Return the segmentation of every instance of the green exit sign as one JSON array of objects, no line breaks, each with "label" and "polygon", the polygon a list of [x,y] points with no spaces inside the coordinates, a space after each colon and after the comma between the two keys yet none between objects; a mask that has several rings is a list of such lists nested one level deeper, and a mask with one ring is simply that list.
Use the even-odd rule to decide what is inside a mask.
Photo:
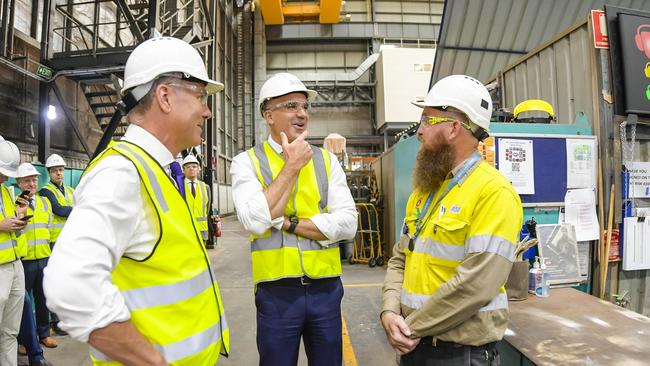
[{"label": "green exit sign", "polygon": [[37,74],[40,76],[47,78],[51,78],[53,74],[53,70],[43,65],[39,64],[37,70]]}]

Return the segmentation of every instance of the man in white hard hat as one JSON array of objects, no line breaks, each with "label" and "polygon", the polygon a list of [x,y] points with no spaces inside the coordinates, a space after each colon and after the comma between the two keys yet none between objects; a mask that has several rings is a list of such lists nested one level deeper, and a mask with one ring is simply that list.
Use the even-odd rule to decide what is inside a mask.
[{"label": "man in white hard hat", "polygon": [[0,136],[0,291],[2,295],[0,299],[0,365],[17,366],[17,343],[16,338],[20,327],[25,291],[24,271],[20,259],[24,245],[19,245],[22,241],[20,237],[21,231],[27,223],[21,219],[25,214],[27,205],[14,205],[14,198],[6,186],[4,185],[8,177],[15,177],[20,158],[20,154],[16,145]]},{"label": "man in white hard hat", "polygon": [[200,54],[189,44],[176,38],[161,37],[147,40],[133,49],[125,66],[122,100],[131,123],[121,141],[111,145],[89,164],[75,192],[75,205],[60,235],[45,276],[45,286],[49,307],[59,315],[61,328],[69,332],[72,337],[90,344],[94,365],[215,365],[220,354],[228,355],[229,333],[219,292],[205,248],[185,202],[182,169],[174,159],[182,150],[200,144],[204,125],[213,116],[207,103],[210,95],[223,89],[223,84],[210,79]]},{"label": "man in white hard hat", "polygon": [[334,155],[305,142],[309,123],[309,103],[318,93],[309,89],[294,75],[280,72],[267,80],[261,88],[259,98],[259,111],[268,123],[271,132],[267,140],[253,148],[236,156],[231,167],[233,198],[239,220],[250,233],[253,277],[257,310],[257,345],[260,356],[260,365],[279,366],[297,364],[300,341],[302,337],[310,365],[342,365],[342,342],[340,306],[343,293],[338,241],[354,238],[357,225],[357,214],[343,171]]},{"label": "man in white hard hat", "polygon": [[199,162],[194,155],[188,154],[183,160],[182,165],[185,178],[184,185],[185,183],[186,200],[195,220],[195,224],[201,233],[203,241],[209,250],[215,247],[212,245],[208,245],[209,234],[208,229],[208,221],[211,198],[211,192],[209,186],[199,179]]},{"label": "man in white hard hat", "polygon": [[[52,211],[48,200],[37,194],[39,173],[31,163],[23,163],[18,166],[16,177],[16,181],[20,189],[25,195],[28,205],[26,212],[27,224],[24,230],[26,249],[22,259],[25,276],[26,297],[19,336],[19,342],[27,348],[30,364],[39,365],[46,365],[50,364],[43,358],[43,353],[39,343],[49,348],[54,348],[58,346],[57,341],[50,335],[50,313],[46,305],[46,298],[43,288],[43,272],[48,263],[51,252],[50,242],[51,238],[50,227],[52,220]],[[33,313],[29,296],[31,292],[35,308]],[[33,324],[31,317],[35,314],[36,324]]]},{"label": "man in white hard hat", "polygon": [[[65,168],[66,164],[63,158],[57,154],[52,154],[47,159],[45,165],[47,169],[50,181],[40,189],[39,194],[49,200],[53,214],[53,220],[50,228],[51,236],[51,246],[53,248],[64,225],[73,207],[74,203],[73,195],[74,191],[72,187],[64,185],[63,181],[65,177]],[[58,317],[55,313],[51,313],[51,325],[54,332],[59,335],[67,335],[67,333],[58,326]]]},{"label": "man in white hard hat", "polygon": [[395,245],[384,282],[381,321],[390,343],[401,358],[401,365],[466,365],[471,356],[472,365],[498,365],[500,360],[494,344],[503,337],[507,324],[507,298],[504,287],[514,259],[514,250],[522,224],[523,211],[519,197],[512,186],[504,176],[483,160],[477,150],[478,142],[487,137],[492,109],[492,101],[485,86],[473,78],[463,75],[454,75],[443,78],[432,87],[424,100],[413,102],[423,110],[417,135],[421,143],[413,174],[413,192],[409,198],[400,241]]}]

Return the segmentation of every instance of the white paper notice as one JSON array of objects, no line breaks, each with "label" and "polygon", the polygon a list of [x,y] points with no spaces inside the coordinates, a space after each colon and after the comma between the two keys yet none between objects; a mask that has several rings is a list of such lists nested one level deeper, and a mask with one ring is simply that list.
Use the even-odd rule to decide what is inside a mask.
[{"label": "white paper notice", "polygon": [[519,194],[535,194],[533,154],[533,140],[506,139],[498,139],[499,171],[508,179]]},{"label": "white paper notice", "polygon": [[566,191],[565,200],[565,222],[571,224],[576,228],[576,241],[586,241],[599,239],[599,225],[596,213],[595,191],[592,189],[574,189]]},{"label": "white paper notice", "polygon": [[567,163],[567,188],[596,188],[596,174],[597,170],[596,151],[596,141],[589,139],[566,139]]},{"label": "white paper notice", "polygon": [[650,197],[650,162],[633,162],[625,164],[630,173],[629,196],[633,198],[646,198]]}]

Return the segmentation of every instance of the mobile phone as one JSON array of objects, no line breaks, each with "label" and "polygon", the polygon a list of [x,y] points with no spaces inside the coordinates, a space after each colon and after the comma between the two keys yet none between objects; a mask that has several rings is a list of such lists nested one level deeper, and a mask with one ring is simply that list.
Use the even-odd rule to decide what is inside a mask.
[{"label": "mobile phone", "polygon": [[20,218],[20,220],[26,222],[30,220],[33,216],[34,215],[25,215],[24,217]]},{"label": "mobile phone", "polygon": [[[27,200],[30,193],[30,191],[28,190],[23,190],[19,196],[20,197],[26,200]],[[19,204],[17,199],[15,203],[15,204]]]}]

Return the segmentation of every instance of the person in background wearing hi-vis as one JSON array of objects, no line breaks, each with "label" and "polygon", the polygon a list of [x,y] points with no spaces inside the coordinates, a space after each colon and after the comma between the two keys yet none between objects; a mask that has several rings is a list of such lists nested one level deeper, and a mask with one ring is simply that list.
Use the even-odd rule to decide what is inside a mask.
[{"label": "person in background wearing hi-vis", "polygon": [[[52,207],[53,217],[52,225],[50,229],[51,233],[51,245],[52,249],[73,207],[74,203],[73,195],[74,191],[73,187],[65,186],[63,182],[65,175],[65,168],[66,164],[63,158],[57,154],[52,154],[47,158],[45,166],[47,168],[50,180],[39,192],[40,195],[48,199]],[[59,335],[66,335],[68,333],[58,327],[58,318],[55,313],[51,313],[51,325],[54,332]]]},{"label": "person in background wearing hi-vis", "polygon": [[20,158],[20,154],[16,145],[0,136],[0,365],[17,366],[17,342],[16,338],[20,327],[25,293],[25,284],[23,267],[20,258],[24,253],[24,235],[20,235],[27,222],[21,219],[25,215],[27,204],[23,198],[19,199],[22,204],[14,206],[14,198],[4,184],[9,177],[15,177]]},{"label": "person in background wearing hi-vis", "polygon": [[[26,253],[23,257],[26,293],[21,325],[18,339],[20,343],[27,348],[30,364],[47,365],[47,361],[36,361],[43,358],[41,344],[49,348],[54,348],[58,346],[57,342],[50,335],[50,313],[46,305],[46,298],[43,288],[43,272],[48,263],[51,252],[51,235],[50,228],[53,217],[49,201],[37,194],[39,173],[31,163],[23,163],[18,166],[16,177],[17,184],[22,192],[27,192],[26,197],[28,204],[26,215],[31,217],[27,222],[24,232],[26,244]],[[30,298],[29,297],[31,292],[35,308],[35,324],[33,320],[33,314]]]},{"label": "person in background wearing hi-vis", "polygon": [[198,179],[200,170],[199,163],[197,159],[194,155],[190,154],[183,159],[183,172],[185,177],[184,184],[185,182],[186,200],[192,212],[197,227],[201,233],[206,248],[210,249],[214,248],[214,245],[208,245],[208,239],[211,234],[208,230],[208,221],[211,193],[210,188],[202,181]]},{"label": "person in background wearing hi-vis", "polygon": [[342,342],[341,303],[343,291],[338,241],[354,238],[357,226],[357,213],[347,184],[345,175],[335,156],[323,149],[311,145],[306,141],[309,119],[309,101],[314,99],[317,93],[308,89],[295,75],[280,72],[267,80],[262,86],[259,97],[259,111],[268,123],[271,133],[268,139],[255,147],[236,156],[231,167],[233,198],[239,220],[250,233],[253,277],[257,312],[257,345],[262,366],[296,366],[300,343],[302,337],[310,366],[340,366],[342,362]]},{"label": "person in background wearing hi-vis", "polygon": [[187,205],[181,165],[173,159],[183,150],[200,144],[205,124],[213,115],[207,103],[211,95],[224,89],[222,84],[210,79],[200,53],[187,42],[171,37],[157,37],[141,42],[131,53],[125,65],[122,103],[130,124],[121,140],[111,144],[89,163],[75,191],[75,206],[58,238],[55,251],[45,272],[45,288],[50,308],[59,315],[61,327],[77,340],[90,343],[93,365],[162,366],[215,366],[220,354],[227,356],[229,351],[229,332],[219,291],[203,241]]},{"label": "person in background wearing hi-vis", "polygon": [[483,160],[477,150],[478,143],[486,138],[492,111],[492,102],[488,90],[479,81],[464,75],[452,75],[437,81],[424,99],[413,103],[423,109],[418,134],[421,145],[417,155],[413,176],[413,191],[407,203],[401,238],[394,247],[393,256],[389,261],[383,288],[383,302],[381,321],[391,345],[401,357],[400,366],[414,366],[499,365],[500,359],[494,344],[503,337],[507,324],[508,304],[504,286],[513,263],[515,247],[522,224],[523,211],[519,196],[506,178]]}]

